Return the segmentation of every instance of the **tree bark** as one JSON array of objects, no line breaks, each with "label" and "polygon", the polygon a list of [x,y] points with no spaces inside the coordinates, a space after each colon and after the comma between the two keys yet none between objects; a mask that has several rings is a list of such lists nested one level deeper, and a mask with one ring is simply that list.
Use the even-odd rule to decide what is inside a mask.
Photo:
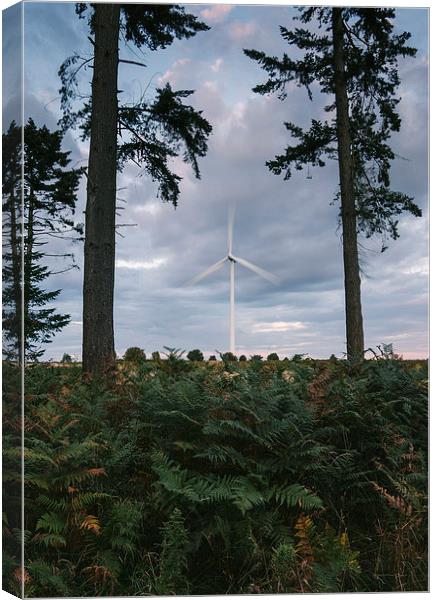
[{"label": "tree bark", "polygon": [[27,220],[27,226],[26,235],[24,240],[23,273],[23,297],[22,318],[24,322],[24,353],[23,362],[25,359],[27,350],[26,337],[29,325],[29,299],[32,271],[32,260],[34,237],[34,198],[32,190],[31,188],[29,191],[27,206],[27,212],[24,216]]},{"label": "tree bark", "polygon": [[15,349],[18,363],[21,367],[24,362],[24,355],[22,346],[23,338],[22,331],[23,329],[21,320],[24,318],[22,312],[22,296],[24,293],[24,285],[22,285],[23,267],[22,260],[21,245],[23,241],[21,233],[21,203],[16,201],[13,186],[10,193],[9,205],[10,207],[10,227],[11,265],[13,294],[12,311],[14,311],[15,328],[17,336]]},{"label": "tree bark", "polygon": [[117,89],[119,28],[120,8],[119,4],[103,4],[95,3],[94,25],[95,37],[92,89],[92,102],[90,148],[88,172],[85,230],[83,306],[83,372],[94,374],[100,373],[115,361],[113,317],[113,306],[115,263],[116,162],[117,158],[117,126],[118,110]]},{"label": "tree bark", "polygon": [[343,247],[345,294],[347,356],[350,361],[362,360],[364,356],[364,346],[363,323],[361,303],[361,282],[360,278],[357,239],[357,225],[353,184],[351,138],[347,91],[346,84],[344,50],[344,27],[341,8],[333,8],[332,24],[333,28],[334,68],[337,131],[342,223],[343,233]]}]

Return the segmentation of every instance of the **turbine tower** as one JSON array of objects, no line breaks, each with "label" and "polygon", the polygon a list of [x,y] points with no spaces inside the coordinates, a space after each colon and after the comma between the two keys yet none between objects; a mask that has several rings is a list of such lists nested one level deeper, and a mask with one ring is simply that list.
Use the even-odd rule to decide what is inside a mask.
[{"label": "turbine tower", "polygon": [[190,286],[197,283],[209,275],[218,270],[228,261],[229,265],[230,280],[229,325],[229,344],[230,352],[235,353],[235,265],[239,264],[252,271],[258,275],[271,282],[276,284],[280,281],[275,275],[265,270],[242,258],[235,256],[232,251],[233,241],[233,232],[235,211],[234,208],[229,210],[228,221],[227,238],[228,250],[227,255],[204,271],[187,282],[186,285]]}]

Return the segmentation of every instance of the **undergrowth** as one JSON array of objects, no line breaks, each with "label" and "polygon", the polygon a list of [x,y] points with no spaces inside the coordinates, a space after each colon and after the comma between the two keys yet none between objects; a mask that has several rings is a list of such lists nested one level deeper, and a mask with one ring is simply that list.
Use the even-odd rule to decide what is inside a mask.
[{"label": "undergrowth", "polygon": [[[4,365],[3,437],[4,441],[4,589],[18,596],[23,584],[26,596],[71,596],[386,591],[427,590],[427,364],[409,366],[398,360],[377,360],[354,367],[342,361],[252,361],[241,364],[229,360],[217,365],[184,361],[174,354],[168,361],[141,362],[119,372],[112,381],[83,382],[78,368],[31,367],[26,370],[25,419],[25,521],[20,521],[21,430],[18,374],[12,366]],[[25,569],[20,568],[20,536],[25,538]]]}]

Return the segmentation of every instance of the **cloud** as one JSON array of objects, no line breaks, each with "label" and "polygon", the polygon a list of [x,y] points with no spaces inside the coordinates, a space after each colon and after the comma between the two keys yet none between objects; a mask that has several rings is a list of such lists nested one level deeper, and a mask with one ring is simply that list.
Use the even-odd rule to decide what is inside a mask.
[{"label": "cloud", "polygon": [[[292,139],[282,123],[290,121],[307,128],[311,118],[322,118],[326,98],[316,91],[313,103],[308,101],[304,90],[291,85],[287,101],[252,94],[252,87],[264,79],[264,72],[241,52],[244,42],[271,55],[281,56],[288,48],[279,34],[279,28],[293,13],[291,7],[239,6],[232,13],[230,5],[199,7],[223,22],[189,40],[179,40],[162,52],[149,52],[146,59],[149,71],[123,65],[120,87],[128,95],[145,88],[152,73],[164,73],[162,78],[178,88],[197,90],[187,100],[214,125],[207,156],[199,160],[201,180],[196,180],[189,165],[178,158],[170,166],[183,176],[178,209],[157,199],[157,185],[131,164],[117,179],[124,200],[121,222],[138,224],[124,229],[125,238],[117,238],[117,265],[115,295],[115,343],[118,351],[137,344],[148,352],[168,346],[186,349],[197,347],[207,354],[228,350],[229,274],[227,265],[191,289],[182,284],[221,258],[227,250],[227,208],[235,204],[234,253],[281,277],[277,288],[241,267],[236,269],[236,349],[246,354],[277,352],[282,357],[304,352],[316,357],[340,356],[346,350],[341,232],[337,228],[338,207],[329,205],[338,188],[338,168],[334,160],[322,169],[311,169],[312,178],[307,180],[307,171],[293,173],[289,182],[272,174],[264,163],[283,151]],[[401,237],[380,255],[380,241],[360,239],[369,250],[361,252],[364,272],[362,287],[366,347],[374,348],[383,342],[393,341],[395,353],[416,357],[427,355],[427,253],[428,249],[427,190],[427,62],[422,55],[421,61],[407,59],[400,67],[402,102],[397,106],[403,120],[401,133],[393,135],[394,151],[410,160],[393,160],[392,188],[411,194],[423,209],[423,219],[401,216],[399,226]],[[56,103],[43,108],[42,91],[58,87],[56,72],[61,59],[74,51],[77,39],[69,35],[65,19],[45,27],[52,14],[40,4],[32,4],[32,12],[44,15],[33,27],[32,53],[26,53],[30,71],[42,76],[29,80],[30,108],[36,115],[56,121]],[[80,355],[82,271],[74,271],[49,279],[47,289],[62,289],[55,307],[76,321],[56,336],[46,355],[60,357],[65,352]],[[67,139],[65,149],[74,149],[74,159],[86,156],[85,143],[77,142],[77,131]],[[82,181],[77,217],[83,219],[86,181]],[[71,248],[82,266],[82,245]],[[42,41],[50,35],[49,53]]]},{"label": "cloud", "polygon": [[238,21],[231,23],[229,29],[229,33],[230,37],[234,40],[240,41],[244,41],[256,34],[258,28],[257,24],[253,21],[245,22]]},{"label": "cloud", "polygon": [[424,257],[419,259],[416,263],[402,270],[403,275],[412,275],[416,274],[425,276],[429,276],[429,263],[428,258]]},{"label": "cloud", "polygon": [[223,63],[224,62],[222,58],[217,58],[211,66],[211,69],[215,72],[217,73],[220,69]]},{"label": "cloud", "polygon": [[188,58],[182,58],[177,60],[172,64],[171,68],[164,72],[164,74],[159,77],[158,80],[159,86],[169,81],[175,85],[175,81],[179,72],[181,68],[189,64],[192,61]]},{"label": "cloud", "polygon": [[145,213],[151,215],[157,215],[162,209],[162,205],[156,202],[147,202],[147,203],[139,205],[134,205],[132,208],[133,212],[138,213]]},{"label": "cloud", "polygon": [[299,321],[294,322],[282,322],[260,323],[254,324],[253,331],[257,333],[262,332],[266,333],[271,332],[286,332],[288,331],[304,329],[306,325]]},{"label": "cloud", "polygon": [[226,18],[232,10],[234,6],[227,4],[215,4],[208,8],[202,10],[200,14],[202,18],[211,23],[217,23],[221,22],[226,19]]},{"label": "cloud", "polygon": [[128,260],[120,259],[116,260],[115,266],[118,268],[137,270],[144,270],[157,269],[168,261],[166,258],[157,258],[150,261],[142,261]]}]

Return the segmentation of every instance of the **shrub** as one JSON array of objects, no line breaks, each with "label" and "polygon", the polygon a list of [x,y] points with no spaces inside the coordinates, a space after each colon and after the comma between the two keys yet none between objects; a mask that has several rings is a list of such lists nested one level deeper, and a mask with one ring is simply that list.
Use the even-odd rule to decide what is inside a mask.
[{"label": "shrub", "polygon": [[146,358],[146,356],[144,350],[138,347],[131,347],[126,350],[124,357],[123,357],[125,361],[138,364],[145,362]]},{"label": "shrub", "polygon": [[279,361],[279,357],[277,353],[273,352],[274,353],[270,353],[267,357],[267,360],[270,361]]},{"label": "shrub", "polygon": [[167,360],[172,361],[183,360],[183,356],[185,352],[185,351],[180,348],[176,348],[164,346],[164,349],[168,351],[163,353],[167,358]]},{"label": "shrub", "polygon": [[160,353],[158,351],[154,351],[153,353],[152,351],[152,360],[156,362],[159,362],[160,360]]},{"label": "shrub", "polygon": [[257,354],[251,356],[250,360],[255,362],[259,362],[263,360],[263,357],[261,355]]},{"label": "shrub", "polygon": [[185,351],[179,348],[175,348],[164,346],[164,349],[168,352],[164,352],[165,357],[166,355],[166,360],[161,363],[164,370],[168,373],[175,375],[189,369],[189,365],[187,363],[183,358]]},{"label": "shrub", "polygon": [[202,361],[204,360],[204,356],[202,352],[198,349],[194,349],[190,351],[189,351],[187,355],[187,359],[190,361]]},{"label": "shrub", "polygon": [[237,357],[231,352],[224,352],[226,353],[222,353],[221,356],[222,360],[226,362],[233,362],[237,361]]},{"label": "shrub", "polygon": [[240,354],[239,361],[240,362],[246,362],[247,360],[247,359],[246,355],[242,354],[241,356]]},{"label": "shrub", "polygon": [[64,353],[61,360],[62,363],[72,363],[72,358],[70,354]]},{"label": "shrub", "polygon": [[209,360],[208,358],[209,362],[216,362],[217,360],[215,355],[210,355]]}]

